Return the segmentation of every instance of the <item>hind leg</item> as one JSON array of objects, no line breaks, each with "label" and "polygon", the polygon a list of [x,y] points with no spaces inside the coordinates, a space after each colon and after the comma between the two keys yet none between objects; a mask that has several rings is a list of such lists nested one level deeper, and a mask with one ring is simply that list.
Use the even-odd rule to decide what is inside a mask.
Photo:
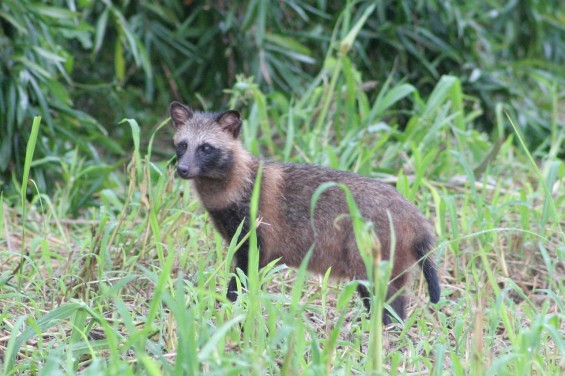
[{"label": "hind leg", "polygon": [[[406,304],[406,298],[397,288],[393,286],[389,286],[387,293],[387,302],[394,312],[401,320],[405,320],[406,316],[405,308]],[[396,321],[396,319],[386,308],[383,317],[383,321],[386,325]]]},{"label": "hind leg", "polygon": [[371,306],[371,295],[369,291],[366,286],[360,283],[359,283],[357,287],[357,290],[368,313],[370,312]]},{"label": "hind leg", "polygon": [[[387,301],[391,307],[395,312],[397,316],[404,320],[405,318],[405,303],[406,305],[405,297],[402,295],[397,293],[398,290],[392,286],[387,291]],[[359,283],[357,290],[368,313],[370,313],[371,307],[371,294],[365,285]],[[383,313],[383,323],[386,325],[396,321],[393,315],[385,309]]]},{"label": "hind leg", "polygon": [[[405,309],[406,302],[406,298],[402,294],[398,293],[398,289],[394,286],[390,286],[387,292],[387,301],[398,317],[404,320],[406,316]],[[364,305],[368,312],[370,312],[371,306],[371,294],[365,285],[359,283],[357,290],[360,295]],[[393,315],[385,309],[383,313],[383,322],[385,325],[396,321]]]}]

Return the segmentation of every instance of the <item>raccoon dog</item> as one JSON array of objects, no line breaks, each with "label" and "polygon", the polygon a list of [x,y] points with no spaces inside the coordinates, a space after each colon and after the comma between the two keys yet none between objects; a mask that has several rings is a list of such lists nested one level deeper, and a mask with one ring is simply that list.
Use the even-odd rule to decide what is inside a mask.
[{"label": "raccoon dog", "polygon": [[[432,303],[439,302],[440,288],[434,264],[425,256],[435,243],[433,228],[417,208],[388,184],[353,173],[305,164],[280,163],[264,161],[260,188],[259,217],[263,219],[257,230],[261,267],[276,259],[292,267],[298,267],[313,244],[314,246],[308,267],[310,271],[324,274],[331,266],[331,273],[334,277],[364,280],[367,276],[365,265],[357,247],[344,192],[336,187],[329,188],[319,197],[312,221],[310,212],[311,198],[318,187],[325,182],[339,182],[348,186],[364,218],[372,222],[381,244],[382,258],[389,259],[391,232],[387,210],[391,214],[396,240],[393,269],[387,292],[388,297],[393,299],[389,303],[399,317],[405,318],[405,298],[403,291],[409,279],[407,269],[418,262],[423,270]],[[227,241],[231,240],[240,224],[244,221],[242,236],[249,231],[250,200],[260,161],[244,149],[239,139],[241,121],[239,112],[205,113],[197,112],[178,102],[171,102],[170,115],[176,128],[174,139],[178,161],[177,174],[184,179],[191,179],[216,228]],[[236,266],[246,273],[248,269],[248,243],[235,253]],[[228,285],[227,297],[232,301],[237,300],[237,285],[235,275]],[[370,309],[369,291],[360,283],[358,290],[366,307]],[[391,316],[385,313],[384,322],[390,322]]]}]

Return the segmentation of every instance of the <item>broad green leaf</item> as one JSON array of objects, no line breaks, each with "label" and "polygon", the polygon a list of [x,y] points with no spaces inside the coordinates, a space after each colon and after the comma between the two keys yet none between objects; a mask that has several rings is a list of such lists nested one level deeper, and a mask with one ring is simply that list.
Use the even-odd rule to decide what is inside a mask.
[{"label": "broad green leaf", "polygon": [[71,19],[77,17],[78,13],[70,11],[61,7],[49,6],[50,5],[35,4],[33,8],[35,11],[44,16],[50,17],[58,19]]}]

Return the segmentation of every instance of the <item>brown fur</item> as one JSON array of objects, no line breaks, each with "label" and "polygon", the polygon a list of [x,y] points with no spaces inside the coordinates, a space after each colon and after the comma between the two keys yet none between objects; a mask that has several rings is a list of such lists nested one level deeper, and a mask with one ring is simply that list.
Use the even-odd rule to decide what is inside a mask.
[{"label": "brown fur", "polygon": [[[285,242],[271,242],[276,245],[268,252],[291,266],[298,266],[312,243],[316,242],[311,270],[322,274],[332,266],[332,274],[337,277],[366,279],[365,267],[356,245],[348,208],[345,201],[345,195],[340,188],[332,187],[321,196],[316,206],[314,217],[315,232],[312,230],[310,220],[310,206],[311,198],[318,186],[325,182],[333,181],[345,183],[352,192],[364,217],[373,222],[382,246],[383,259],[388,259],[390,250],[390,233],[387,209],[391,212],[395,234],[397,233],[395,259],[393,274],[396,277],[415,263],[416,259],[411,249],[415,237],[431,232],[431,227],[415,207],[400,196],[392,187],[376,181],[349,173],[320,168],[315,166],[295,165],[284,168],[285,165],[275,165],[283,170],[285,184],[281,193],[272,197],[269,202],[279,201],[275,206],[287,216],[277,225],[285,235]],[[277,223],[266,213],[262,213],[267,223]],[[300,191],[290,187],[294,184],[300,184]]]},{"label": "brown fur", "polygon": [[[260,224],[258,230],[260,249],[260,267],[280,257],[281,262],[293,267],[299,266],[310,248],[315,245],[308,269],[314,272],[324,274],[330,267],[332,275],[336,277],[362,280],[367,278],[365,266],[356,244],[344,192],[338,187],[329,188],[320,196],[314,213],[313,228],[310,216],[310,205],[313,194],[320,185],[326,182],[344,183],[348,186],[364,218],[372,222],[381,244],[382,259],[390,259],[391,233],[388,212],[392,217],[393,230],[396,236],[396,244],[391,282],[389,286],[389,297],[403,289],[409,279],[406,273],[434,244],[433,228],[424,216],[392,187],[382,182],[352,173],[309,165],[286,164],[264,161],[259,208]],[[194,173],[193,182],[205,208],[209,211],[218,229],[229,242],[234,229],[248,213],[249,201],[260,161],[244,150],[238,138],[240,122],[239,115],[233,111],[219,115],[193,113],[183,117],[181,104],[171,104],[171,115],[176,124],[175,144],[182,142],[191,143],[179,163],[192,164],[190,168]],[[222,161],[230,156],[230,168],[221,173],[213,172],[201,173],[207,166],[198,164],[198,147],[204,141],[222,150],[217,159]],[[439,286],[431,261],[421,261],[434,301],[439,297]],[[400,316],[404,317],[405,298],[400,294],[391,304]],[[247,252],[245,248],[238,260],[238,265],[246,272]],[[232,296],[235,284],[233,279],[230,283]]]},{"label": "brown fur", "polygon": [[263,266],[276,258],[272,253],[279,245],[285,242],[284,220],[281,216],[280,207],[280,197],[282,197],[283,177],[282,169],[275,165],[268,164],[263,167],[261,186],[261,192],[259,204],[260,234],[262,241],[262,247],[260,264]]}]

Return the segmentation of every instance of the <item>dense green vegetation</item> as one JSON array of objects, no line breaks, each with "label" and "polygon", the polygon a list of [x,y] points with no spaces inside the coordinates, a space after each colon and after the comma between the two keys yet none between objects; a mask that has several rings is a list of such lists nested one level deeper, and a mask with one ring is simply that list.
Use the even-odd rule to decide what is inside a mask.
[{"label": "dense green vegetation", "polygon": [[[565,137],[565,10],[560,1],[456,2],[416,1],[349,2],[301,1],[196,2],[176,0],[145,2],[123,1],[3,0],[0,6],[0,365],[5,374],[223,374],[559,374],[565,372],[565,233],[562,228],[565,205],[565,165],[562,160]],[[225,245],[208,221],[189,184],[174,179],[174,160],[166,109],[171,99],[179,99],[201,109],[237,108],[244,114],[242,141],[254,154],[281,161],[305,162],[354,171],[388,181],[433,220],[440,244],[433,252],[442,279],[443,299],[432,308],[419,277],[413,286],[409,317],[403,325],[383,328],[375,314],[368,318],[354,292],[356,285],[274,266],[250,274],[244,285],[250,292],[233,304],[223,298],[237,244]],[[375,270],[386,274],[387,264],[376,263]]]}]

